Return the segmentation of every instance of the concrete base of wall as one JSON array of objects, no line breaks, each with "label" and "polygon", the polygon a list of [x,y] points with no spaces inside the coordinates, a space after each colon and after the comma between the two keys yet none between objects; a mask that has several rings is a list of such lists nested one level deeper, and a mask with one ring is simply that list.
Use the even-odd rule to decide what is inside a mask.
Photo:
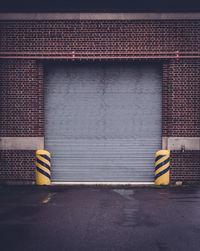
[{"label": "concrete base of wall", "polygon": [[0,137],[0,150],[40,150],[44,149],[44,137]]},{"label": "concrete base of wall", "polygon": [[180,150],[184,152],[184,151],[189,150],[200,150],[200,137],[163,137],[162,140],[162,146],[163,150]]}]

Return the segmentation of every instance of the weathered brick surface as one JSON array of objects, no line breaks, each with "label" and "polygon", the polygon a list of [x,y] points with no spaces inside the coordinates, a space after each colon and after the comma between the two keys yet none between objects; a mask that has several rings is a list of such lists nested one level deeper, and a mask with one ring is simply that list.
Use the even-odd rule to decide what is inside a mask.
[{"label": "weathered brick surface", "polygon": [[168,62],[163,64],[163,136],[174,137],[200,137],[200,59],[181,59],[177,60],[171,60]]},{"label": "weathered brick surface", "polygon": [[12,137],[19,136],[43,136],[44,131],[43,128],[43,85],[41,64],[38,63],[34,60],[0,60],[0,78],[1,82],[0,89],[0,118],[1,116],[0,125],[0,136]]},{"label": "weathered brick surface", "polygon": [[28,184],[33,183],[34,180],[35,182],[35,151],[29,151],[15,150],[9,151],[5,150],[1,150],[0,153],[0,165],[1,183],[5,183],[17,184],[15,183],[22,184]]},{"label": "weathered brick surface", "polygon": [[68,51],[72,50],[79,51],[98,50],[103,51],[108,50],[155,51],[185,51],[200,51],[200,20],[114,20],[62,20],[60,21],[12,21],[2,22],[0,25],[1,32],[0,47],[2,51]]},{"label": "weathered brick surface", "polygon": [[183,153],[180,151],[171,151],[170,175],[171,181],[172,183],[178,181],[188,182],[191,183],[199,183],[200,181],[200,155],[199,151],[186,151]]},{"label": "weathered brick surface", "polygon": [[[86,52],[97,51],[102,52],[117,51],[152,52],[196,51],[200,51],[200,20],[78,20],[71,20],[53,21],[0,21],[0,50],[6,52],[12,51],[19,52]],[[43,61],[23,59],[1,59],[0,64],[0,79],[1,83],[0,90],[0,136],[44,136],[44,114]],[[200,59],[191,59],[165,60],[159,61],[163,66],[163,112],[162,135],[170,137],[200,137]],[[1,151],[1,180],[20,180],[25,182],[34,180],[33,152],[25,151]],[[171,157],[171,175],[172,181],[181,180],[194,182],[200,179],[200,168],[199,151],[193,151],[182,153],[174,151]]]}]

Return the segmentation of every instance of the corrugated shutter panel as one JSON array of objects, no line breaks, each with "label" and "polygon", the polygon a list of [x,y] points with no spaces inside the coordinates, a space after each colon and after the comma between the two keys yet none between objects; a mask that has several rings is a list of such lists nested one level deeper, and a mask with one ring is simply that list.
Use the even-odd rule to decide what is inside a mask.
[{"label": "corrugated shutter panel", "polygon": [[45,82],[45,146],[52,154],[52,181],[92,181],[96,182],[115,181],[145,181],[153,181],[154,167],[154,155],[157,150],[161,148],[161,110],[162,106],[161,102],[162,92],[160,67],[153,65],[118,64],[114,65],[108,64],[104,65],[86,64],[78,65],[69,64],[67,65],[50,65],[46,67]]}]

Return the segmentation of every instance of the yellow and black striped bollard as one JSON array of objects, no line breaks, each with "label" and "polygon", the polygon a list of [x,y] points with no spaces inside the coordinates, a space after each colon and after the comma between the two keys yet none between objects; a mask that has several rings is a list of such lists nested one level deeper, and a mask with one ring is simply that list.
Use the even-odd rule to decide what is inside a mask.
[{"label": "yellow and black striped bollard", "polygon": [[155,156],[155,185],[169,185],[170,181],[170,150],[161,150],[157,152]]},{"label": "yellow and black striped bollard", "polygon": [[45,150],[40,150],[36,151],[36,184],[39,185],[50,185],[51,181],[51,170],[50,172],[51,164],[51,156],[49,152]]}]

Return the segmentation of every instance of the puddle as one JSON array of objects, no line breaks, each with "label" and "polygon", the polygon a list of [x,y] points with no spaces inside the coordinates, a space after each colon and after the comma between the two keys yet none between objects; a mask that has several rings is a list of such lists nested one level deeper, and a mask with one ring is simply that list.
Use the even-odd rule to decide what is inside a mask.
[{"label": "puddle", "polygon": [[43,199],[41,203],[44,204],[46,204],[50,202],[52,198],[53,195],[54,197],[55,193],[48,193],[48,195]]},{"label": "puddle", "polygon": [[122,219],[120,223],[119,223],[120,225],[125,227],[129,227],[137,225],[138,212],[139,208],[139,201],[134,198],[134,191],[129,189],[113,189],[113,191],[121,195],[125,200],[125,201],[123,204]]},{"label": "puddle", "polygon": [[135,200],[133,196],[134,195],[134,191],[133,190],[125,189],[113,189],[113,191],[119,194],[123,197],[128,200],[133,201]]},{"label": "puddle", "polygon": [[127,227],[131,226],[135,226],[137,224],[136,219],[137,221],[137,214],[138,210],[137,208],[127,207],[123,209],[123,223],[122,221],[121,226],[127,226]]}]

